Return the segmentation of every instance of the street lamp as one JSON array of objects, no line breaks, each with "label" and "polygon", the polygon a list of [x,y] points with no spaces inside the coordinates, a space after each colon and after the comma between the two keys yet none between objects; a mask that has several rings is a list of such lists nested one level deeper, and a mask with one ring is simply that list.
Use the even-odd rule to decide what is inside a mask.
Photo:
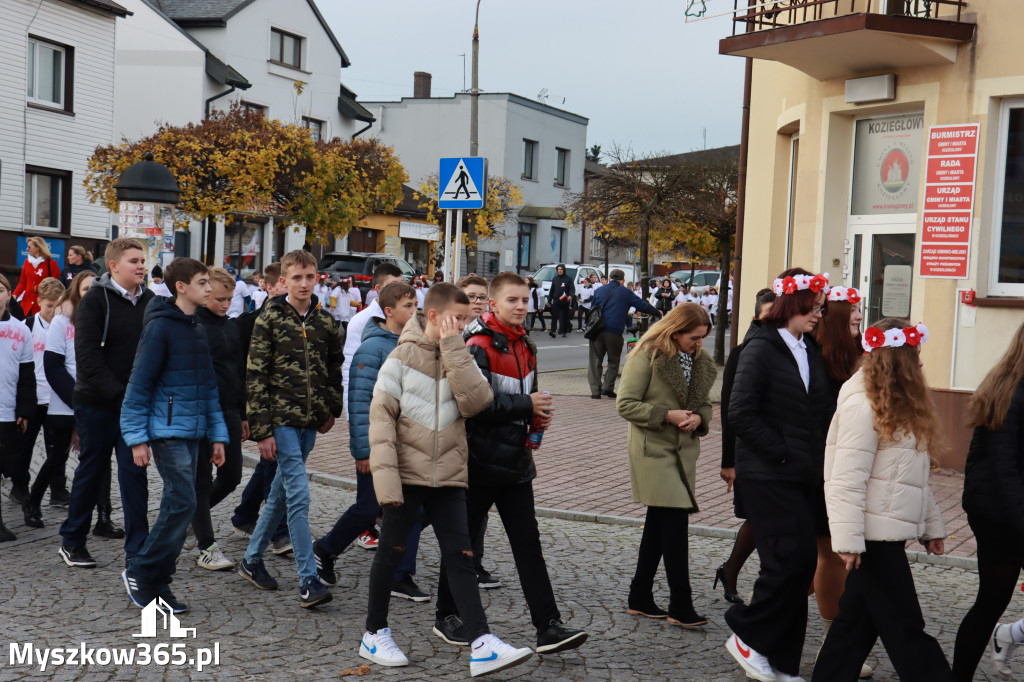
[{"label": "street lamp", "polygon": [[174,257],[174,209],[182,192],[172,172],[165,166],[153,160],[153,154],[147,151],[143,161],[137,162],[125,169],[114,188],[119,205],[119,236],[137,239],[146,246],[147,262],[152,265],[167,265]]}]

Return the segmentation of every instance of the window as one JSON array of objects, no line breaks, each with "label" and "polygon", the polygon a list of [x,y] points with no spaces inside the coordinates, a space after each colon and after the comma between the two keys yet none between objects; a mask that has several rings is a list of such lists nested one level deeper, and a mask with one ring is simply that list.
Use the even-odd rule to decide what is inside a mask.
[{"label": "window", "polygon": [[24,198],[24,224],[27,229],[58,232],[62,231],[69,221],[70,203],[70,174],[65,172],[34,168],[26,169]]},{"label": "window", "polygon": [[322,138],[322,134],[324,122],[320,120],[315,119],[303,116],[302,119],[304,127],[309,130],[314,141],[320,141]]},{"label": "window", "polygon": [[795,198],[798,174],[799,135],[795,132],[790,139],[790,159],[788,196],[787,217],[787,222],[785,264],[786,269],[790,269],[792,260],[793,232],[795,217]]},{"label": "window", "polygon": [[535,179],[535,161],[537,142],[532,140],[524,139],[524,151],[522,177],[524,179]]},{"label": "window", "polygon": [[561,187],[565,187],[567,183],[566,180],[568,176],[569,166],[569,150],[560,148],[556,148],[556,162],[554,180],[555,185]]},{"label": "window", "polygon": [[226,223],[224,229],[224,266],[233,266],[243,277],[249,277],[255,272],[263,269],[263,224],[255,222],[246,222],[241,219]]},{"label": "window", "polygon": [[550,246],[550,261],[557,262],[562,262],[564,255],[564,239],[567,228],[551,227],[551,234],[549,246]]},{"label": "window", "polygon": [[300,69],[302,65],[301,58],[303,38],[275,28],[271,28],[271,42],[270,61]]},{"label": "window", "polygon": [[605,246],[603,242],[595,236],[592,236],[590,254],[594,258],[603,258],[605,251]]},{"label": "window", "polygon": [[1021,199],[1021,189],[1024,184],[1024,100],[1011,100],[1003,103],[1001,112],[996,165],[996,184],[993,196],[993,249],[990,288],[989,294],[1007,296],[1024,296],[1024,203]]},{"label": "window", "polygon": [[268,107],[264,105],[257,104],[252,102],[244,101],[244,100],[239,103],[243,109],[265,116],[267,115],[268,111]]},{"label": "window", "polygon": [[532,244],[533,224],[520,222],[518,232],[518,245],[517,268],[522,269],[529,269],[532,250]]},{"label": "window", "polygon": [[27,62],[27,97],[31,104],[71,111],[71,60],[73,48],[43,41],[30,36],[28,43]]}]

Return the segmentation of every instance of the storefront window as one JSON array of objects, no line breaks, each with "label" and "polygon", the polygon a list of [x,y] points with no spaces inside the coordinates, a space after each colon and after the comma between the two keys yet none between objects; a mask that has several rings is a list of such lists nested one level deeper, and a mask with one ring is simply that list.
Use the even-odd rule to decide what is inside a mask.
[{"label": "storefront window", "polygon": [[256,270],[262,270],[263,264],[263,225],[250,222],[242,222],[237,220],[224,225],[224,267],[233,266],[243,278],[249,278]]},{"label": "storefront window", "polygon": [[851,215],[875,215],[916,213],[919,188],[924,132],[923,113],[858,120],[856,126],[851,206]]},{"label": "storefront window", "polygon": [[403,239],[401,241],[402,252],[404,260],[412,267],[417,275],[422,274],[427,274],[428,270],[429,250],[429,242],[415,239]]},{"label": "storefront window", "polygon": [[993,257],[997,265],[994,273],[992,293],[998,295],[1024,295],[1024,100],[1004,104],[1001,124],[997,187],[995,199],[994,245],[997,250]]}]

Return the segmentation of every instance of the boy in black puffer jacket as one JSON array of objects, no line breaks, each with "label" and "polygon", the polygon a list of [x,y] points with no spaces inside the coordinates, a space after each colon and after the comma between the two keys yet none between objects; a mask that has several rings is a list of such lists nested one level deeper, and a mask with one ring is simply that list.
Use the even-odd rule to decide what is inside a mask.
[{"label": "boy in black puffer jacket", "polygon": [[[538,392],[536,373],[536,349],[522,325],[527,313],[530,293],[525,281],[515,273],[500,273],[490,284],[489,311],[467,328],[467,347],[494,391],[494,399],[485,410],[467,421],[469,453],[469,487],[467,498],[470,537],[475,537],[492,506],[498,507],[511,547],[533,623],[538,633],[537,654],[553,653],[578,647],[586,641],[588,633],[566,628],[561,622],[544,560],[535,513],[532,483],[536,473],[531,451],[526,445],[530,423],[537,417],[547,427],[552,410],[550,396]],[[461,639],[453,627],[456,610],[442,563],[437,602],[437,617],[434,631],[448,642]]]}]

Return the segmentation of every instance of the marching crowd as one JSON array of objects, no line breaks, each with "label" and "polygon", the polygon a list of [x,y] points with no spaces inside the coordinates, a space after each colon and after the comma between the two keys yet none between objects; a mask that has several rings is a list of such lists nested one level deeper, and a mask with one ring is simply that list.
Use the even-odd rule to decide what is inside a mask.
[{"label": "marching crowd", "polygon": [[[410,664],[392,636],[389,599],[430,600],[413,579],[421,531],[431,525],[442,555],[433,634],[452,646],[470,647],[470,675],[483,675],[583,645],[589,635],[564,623],[547,573],[534,506],[532,457],[555,413],[552,397],[539,386],[531,328],[547,306],[540,285],[513,273],[409,285],[392,264],[377,266],[364,301],[353,280],[324,281],[308,251],[293,251],[266,267],[251,288],[234,273],[182,257],[148,273],[141,245],[127,238],[108,243],[101,277],[82,249],[63,275],[40,240],[34,242],[17,288],[0,275],[0,467],[30,527],[43,528],[42,501],[68,506],[57,554],[71,568],[95,568],[87,537],[124,538],[123,589],[140,609],[156,598],[177,614],[189,608],[170,588],[182,548],[198,548],[197,566],[213,571],[233,569],[260,591],[280,588],[262,561],[266,551],[294,555],[300,607],[311,608],[331,602],[338,556],[354,542],[375,548],[359,656],[386,667]],[[749,678],[767,682],[799,680],[810,593],[814,593],[825,633],[811,679],[832,682],[872,676],[865,659],[879,637],[901,680],[971,680],[986,650],[1004,675],[1014,646],[1024,643],[1024,621],[1000,625],[1024,560],[1024,486],[1020,439],[1024,392],[1024,328],[972,398],[968,420],[975,431],[967,461],[964,506],[978,545],[979,593],[957,634],[952,666],[926,629],[904,549],[907,540],[920,540],[929,553],[943,554],[944,525],[927,483],[931,458],[947,447],[922,371],[919,347],[928,340],[928,327],[885,318],[863,331],[859,292],[796,267],[757,294],[755,319],[724,370],[722,474],[743,523],[729,559],[715,573],[731,606],[724,616],[732,632],[724,647]],[[551,286],[552,336],[570,331],[570,301],[577,299],[589,326],[591,397],[612,397],[628,426],[628,461],[634,499],[648,507],[626,611],[692,629],[708,623],[694,608],[688,565],[687,516],[697,510],[696,461],[710,424],[715,365],[702,346],[717,311],[666,280],[644,301],[615,269],[606,282],[586,281],[579,293],[562,265]],[[534,648],[509,646],[491,632],[478,592],[501,584],[482,567],[488,511],[498,509],[537,637]],[[318,435],[329,432],[345,412],[357,471],[356,500],[326,533],[314,538],[309,523],[310,495],[305,463]],[[261,457],[232,513],[231,524],[251,539],[237,564],[218,547],[210,513],[242,484],[242,443],[254,441]],[[636,313],[659,318],[631,349],[615,391],[624,332]],[[751,594],[741,598],[736,577],[755,548],[761,567]],[[124,515],[123,530],[109,518],[112,451]],[[158,516],[149,525],[148,468],[155,467],[163,483]],[[657,605],[652,586],[662,563],[670,592],[667,611]],[[47,456],[29,486],[30,457],[41,430]],[[69,493],[64,472],[71,448],[79,453]],[[16,538],[0,521],[0,542]]]}]

